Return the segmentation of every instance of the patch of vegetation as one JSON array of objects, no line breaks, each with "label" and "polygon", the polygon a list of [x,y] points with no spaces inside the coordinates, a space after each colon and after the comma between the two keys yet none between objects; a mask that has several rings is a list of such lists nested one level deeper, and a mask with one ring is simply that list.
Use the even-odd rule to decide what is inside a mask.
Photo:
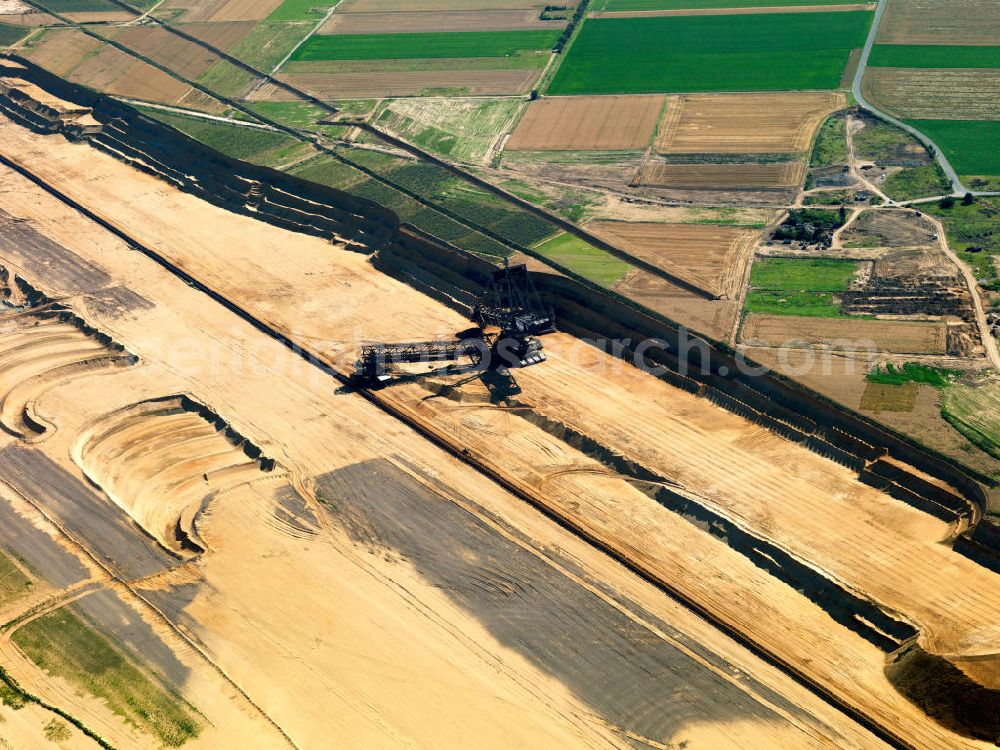
[{"label": "patch of vegetation", "polygon": [[5,681],[0,681],[0,703],[13,710],[18,710],[24,707],[29,701],[22,692],[14,688]]},{"label": "patch of vegetation", "polygon": [[910,382],[899,385],[885,384],[870,382],[865,387],[860,402],[860,409],[866,411],[908,413],[915,407],[919,389],[916,383]]},{"label": "patch of vegetation", "polygon": [[918,163],[928,163],[930,159],[923,147],[911,134],[883,120],[867,117],[864,120],[865,126],[854,134],[853,139],[856,154],[859,159],[871,161],[880,166],[885,166],[904,162],[914,165]]},{"label": "patch of vegetation", "polygon": [[[228,54],[260,70],[270,72],[273,67],[287,56],[308,32],[309,28],[297,23],[288,23],[264,21],[256,25]],[[312,0],[312,5],[319,4]]]},{"label": "patch of vegetation", "polygon": [[1000,458],[1000,382],[993,381],[978,385],[968,385],[956,383],[943,390],[941,416],[972,443],[995,458]]},{"label": "patch of vegetation", "polygon": [[630,264],[570,234],[563,232],[533,248],[536,252],[599,285],[610,288],[617,282],[632,268]]},{"label": "patch of vegetation", "polygon": [[292,59],[298,61],[321,60],[346,60],[430,58],[508,57],[521,52],[551,49],[558,36],[558,32],[546,30],[479,32],[454,32],[394,34],[315,35],[295,52]]},{"label": "patch of vegetation", "polygon": [[[342,137],[348,130],[348,126],[321,124],[316,122],[329,114],[320,107],[309,102],[300,101],[282,102],[263,102],[248,102],[246,106],[265,117],[269,119],[287,126],[312,132],[318,132],[331,137]],[[246,115],[239,113],[239,119],[251,119]]]},{"label": "patch of vegetation", "polygon": [[22,572],[6,555],[0,554],[0,606],[16,600],[31,590],[33,585],[31,579]]},{"label": "patch of vegetation", "polygon": [[990,197],[979,197],[969,205],[957,200],[947,208],[937,204],[922,205],[920,210],[941,220],[944,225],[949,245],[963,261],[973,268],[982,287],[1000,292],[1000,281],[992,257],[1000,253],[1000,201]]},{"label": "patch of vegetation", "polygon": [[242,98],[243,94],[250,88],[255,79],[251,73],[225,60],[218,60],[198,78],[198,82],[217,95],[233,99]]},{"label": "patch of vegetation", "polygon": [[29,33],[30,29],[20,26],[0,23],[0,47],[5,47],[13,44],[19,41]]},{"label": "patch of vegetation", "polygon": [[819,168],[847,164],[849,159],[846,137],[846,119],[841,116],[832,116],[825,121],[819,130],[811,156],[810,167]]},{"label": "patch of vegetation", "polygon": [[491,100],[487,99],[430,99],[408,98],[386,102],[375,116],[374,123],[431,152],[462,162],[479,162],[486,157],[499,134],[506,131],[523,105],[523,101],[509,98]]},{"label": "patch of vegetation", "polygon": [[[329,156],[319,156],[291,168],[289,172],[301,178],[346,191],[356,196],[369,199],[395,212],[403,222],[409,223],[439,239],[491,260],[508,256],[511,250],[502,244],[470,228],[435,209],[422,204],[391,186],[381,183],[362,172]],[[375,172],[388,172],[402,164],[421,166],[385,154],[358,150],[350,153],[352,159]],[[428,182],[428,176],[434,174],[413,171],[408,177],[412,184],[422,181],[425,185],[437,182],[436,176]]]},{"label": "patch of vegetation", "polygon": [[857,269],[857,264],[850,260],[767,258],[756,262],[751,269],[750,289],[747,296],[746,310],[766,314],[793,315],[819,317],[844,317],[839,305],[839,294],[847,290]]},{"label": "patch of vegetation", "polygon": [[322,17],[328,8],[336,5],[336,0],[284,0],[270,15],[267,20],[278,21],[311,20],[316,20]]},{"label": "patch of vegetation", "polygon": [[908,124],[925,134],[937,144],[959,175],[1000,175],[1000,121],[952,120],[907,120]]},{"label": "patch of vegetation", "polygon": [[[630,10],[657,10],[762,7],[791,6],[807,4],[800,0],[607,0],[604,9],[609,11]],[[862,3],[866,0],[809,0],[808,5],[827,5],[851,3]]]},{"label": "patch of vegetation", "polygon": [[950,182],[946,177],[938,164],[936,162],[920,167],[905,167],[887,176],[881,187],[882,191],[891,198],[895,200],[908,200],[945,194],[951,192],[952,188]]},{"label": "patch of vegetation", "polygon": [[802,204],[807,206],[820,205],[855,205],[859,206],[868,205],[880,205],[882,200],[872,193],[865,201],[856,201],[855,198],[860,191],[854,188],[842,190],[826,190],[810,194],[803,197]]},{"label": "patch of vegetation", "polygon": [[106,703],[115,714],[142,731],[150,733],[167,747],[179,747],[199,734],[200,726],[192,711],[182,698],[153,681],[132,661],[70,611],[64,608],[34,620],[17,630],[12,637],[15,644],[40,668],[49,674],[60,677]]},{"label": "patch of vegetation", "polygon": [[741,15],[623,18],[588,18],[549,87],[550,94],[579,94],[806,89],[837,89],[851,50],[862,45],[872,18],[869,12],[841,12],[833,13],[784,13]]},{"label": "patch of vegetation", "polygon": [[56,719],[52,719],[43,729],[43,733],[47,740],[54,743],[65,742],[73,738],[72,732],[66,724]]},{"label": "patch of vegetation", "polygon": [[275,166],[307,152],[311,147],[296,140],[287,134],[270,130],[227,124],[216,121],[176,115],[153,109],[144,109],[145,113],[183,132],[196,140],[233,158],[264,166]]},{"label": "patch of vegetation", "polygon": [[776,228],[772,235],[772,241],[793,241],[804,242],[808,244],[829,244],[833,233],[836,229],[843,225],[846,219],[845,210],[836,211],[824,209],[792,209],[789,213],[788,217]]},{"label": "patch of vegetation", "polygon": [[868,372],[866,377],[869,382],[887,385],[901,385],[907,383],[927,384],[937,388],[943,388],[952,384],[964,375],[961,370],[936,367],[917,362],[907,362],[899,366],[890,362],[881,367],[877,367]]},{"label": "patch of vegetation", "polygon": [[911,45],[875,45],[872,50],[868,64],[873,67],[928,68],[1000,68],[1000,46]]}]

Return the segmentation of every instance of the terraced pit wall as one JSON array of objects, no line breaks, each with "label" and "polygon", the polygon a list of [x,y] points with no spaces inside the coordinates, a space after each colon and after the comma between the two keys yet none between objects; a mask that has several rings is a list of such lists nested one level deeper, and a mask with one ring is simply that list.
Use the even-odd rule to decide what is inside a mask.
[{"label": "terraced pit wall", "polygon": [[[395,213],[373,202],[274,170],[233,159],[213,149],[117,100],[68,82],[12,54],[6,58],[24,68],[15,74],[61,98],[91,108],[93,117],[102,125],[100,133],[86,136],[90,143],[137,168],[161,178],[181,189],[226,209],[251,216],[286,229],[321,236],[357,249],[372,251],[391,241],[398,229],[399,221]],[[0,109],[25,125],[41,132],[55,132],[59,130],[52,121],[37,116],[5,97],[0,97]],[[4,73],[0,57],[0,75]]]},{"label": "terraced pit wall", "polygon": [[[963,532],[955,549],[1000,571],[1000,528],[984,518],[987,500],[981,484],[993,484],[989,477],[971,474],[950,459],[857,414],[794,381],[760,367],[761,374],[747,374],[727,344],[694,335],[675,322],[561,268],[559,273],[534,273],[536,287],[553,303],[561,330],[592,340],[641,342],[653,339],[659,343],[644,354],[649,363],[666,367],[661,377],[671,384],[697,394],[857,471],[863,481],[939,517],[958,522]],[[485,289],[494,265],[400,222],[394,213],[374,203],[272,170],[231,159],[122,103],[66,82],[15,56],[9,56],[27,70],[21,76],[60,97],[93,108],[94,116],[103,124],[102,133],[89,139],[91,144],[212,203],[296,231],[328,237],[374,253],[373,263],[381,269],[466,314]],[[932,483],[893,462],[893,458],[949,485],[953,491]]]}]

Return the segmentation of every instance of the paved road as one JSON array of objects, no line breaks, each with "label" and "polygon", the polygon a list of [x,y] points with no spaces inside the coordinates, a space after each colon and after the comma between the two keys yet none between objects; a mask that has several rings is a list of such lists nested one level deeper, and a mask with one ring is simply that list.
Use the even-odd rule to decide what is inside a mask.
[{"label": "paved road", "polygon": [[925,145],[931,148],[946,176],[952,184],[953,190],[953,195],[963,195],[967,192],[972,192],[976,195],[996,195],[1000,194],[995,192],[969,191],[963,184],[955,171],[939,146],[923,133],[890,115],[878,109],[865,99],[862,90],[862,82],[870,55],[887,2],[887,0],[878,0],[874,20],[859,61],[852,87],[852,92],[856,100],[861,107],[903,129],[913,135]]}]

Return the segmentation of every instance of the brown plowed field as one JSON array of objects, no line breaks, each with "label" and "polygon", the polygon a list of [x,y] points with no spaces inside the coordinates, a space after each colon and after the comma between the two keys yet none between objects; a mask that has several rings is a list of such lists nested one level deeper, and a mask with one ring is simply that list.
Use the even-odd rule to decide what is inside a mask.
[{"label": "brown plowed field", "polygon": [[[213,64],[220,59],[216,54],[195,43],[176,36],[160,26],[143,26],[141,27],[127,27],[109,31],[106,35],[122,45],[151,59],[180,75],[190,79],[197,79]],[[240,31],[239,26],[235,30],[224,28],[220,31],[227,32],[229,36]],[[227,34],[218,34],[220,40],[225,38]]]},{"label": "brown plowed field", "polygon": [[638,182],[640,186],[657,187],[728,190],[769,188],[774,189],[797,187],[801,181],[804,166],[802,161],[770,163],[716,164],[677,164],[658,162],[647,164],[641,170]]},{"label": "brown plowed field", "polygon": [[1000,14],[995,0],[952,0],[945,2],[938,0],[888,0],[888,6],[878,33],[877,42],[893,44],[966,45],[1000,45]]},{"label": "brown plowed field", "polygon": [[[490,95],[526,93],[540,72],[536,70],[455,70],[443,71],[415,71],[329,74],[325,73],[299,73],[277,77],[322,98],[362,98],[418,95],[430,89],[457,89],[469,95]],[[293,95],[272,85],[265,84],[252,96],[256,100],[282,101],[295,99]]]},{"label": "brown plowed field", "polygon": [[369,34],[396,33],[515,30],[528,29],[561,29],[566,23],[562,21],[542,21],[536,8],[505,10],[477,10],[446,12],[409,11],[353,13],[334,13],[320,29],[320,34]]},{"label": "brown plowed field", "polygon": [[827,12],[867,10],[874,8],[874,4],[858,4],[826,5],[775,6],[736,8],[709,8],[695,9],[611,11],[600,11],[592,14],[596,17],[607,18],[635,18],[665,16],[687,16],[728,15],[780,13]]},{"label": "brown plowed field", "polygon": [[178,20],[185,22],[208,21],[230,0],[166,0],[157,9],[157,16],[169,17],[179,12]]},{"label": "brown plowed field", "polygon": [[710,292],[722,295],[735,295],[757,236],[757,231],[727,226],[613,222],[602,221],[589,223],[586,227],[595,234],[639,258],[671,272]]},{"label": "brown plowed field", "polygon": [[233,21],[231,22],[206,22],[179,24],[179,28],[183,31],[198,39],[202,40],[227,52],[237,45],[256,25],[251,21]]},{"label": "brown plowed field", "polygon": [[214,21],[218,22],[233,21],[253,21],[266,19],[280,4],[282,0],[166,0],[158,9],[157,13],[166,16],[168,11],[183,11],[180,20],[186,23],[191,22]]},{"label": "brown plowed field", "polygon": [[828,114],[847,105],[843,94],[838,92],[791,92],[787,93],[686,95],[672,99],[655,145],[660,153],[769,153],[802,152],[809,148],[815,130]]},{"label": "brown plowed field", "polygon": [[663,96],[647,96],[557,97],[532,101],[507,144],[507,149],[532,151],[551,150],[632,150],[645,148],[653,134],[664,100]]},{"label": "brown plowed field", "polygon": [[44,36],[32,47],[22,52],[26,58],[57,75],[64,76],[68,74],[87,56],[91,54],[101,46],[101,42],[75,29],[53,29],[45,32]]},{"label": "brown plowed field", "polygon": [[906,354],[946,354],[947,328],[944,322],[920,322],[874,319],[829,318],[770,315],[751,313],[744,324],[741,337],[744,342],[774,346],[795,346],[818,345],[847,350],[878,351]]},{"label": "brown plowed field", "polygon": [[217,21],[260,20],[267,18],[275,9],[281,5],[282,0],[227,0],[214,14],[210,20]]},{"label": "brown plowed field", "polygon": [[70,80],[110,94],[156,102],[177,103],[192,88],[161,71],[107,44],[97,55],[88,58],[71,73]]},{"label": "brown plowed field", "polygon": [[872,68],[867,70],[863,82],[865,94],[879,107],[899,117],[917,119],[991,120],[1000,117],[1000,70],[980,69],[932,69]]}]

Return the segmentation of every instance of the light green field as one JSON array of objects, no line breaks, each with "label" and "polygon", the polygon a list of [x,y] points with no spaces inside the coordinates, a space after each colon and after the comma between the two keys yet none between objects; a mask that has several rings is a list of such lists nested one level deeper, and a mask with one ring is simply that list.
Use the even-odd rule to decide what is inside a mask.
[{"label": "light green field", "polygon": [[406,98],[385,102],[373,119],[373,123],[419,146],[437,154],[460,162],[480,163],[487,157],[500,135],[508,131],[524,104],[522,100],[509,98],[493,100],[453,98]]},{"label": "light green field", "polygon": [[610,288],[630,270],[632,266],[616,257],[570,234],[563,232],[533,248],[536,252],[599,285]]},{"label": "light green field", "polygon": [[182,699],[148,677],[142,669],[76,615],[64,608],[36,619],[17,630],[11,638],[30,660],[47,673],[64,679],[80,690],[104,702],[114,713],[139,730],[154,735],[165,747],[179,747],[199,734],[200,727],[193,711]]},{"label": "light green field", "polygon": [[993,381],[979,386],[969,386],[961,383],[948,386],[943,392],[942,407],[942,416],[971,442],[995,458],[1000,458],[1000,382]]},{"label": "light green field", "polygon": [[757,261],[752,268],[746,307],[747,311],[769,314],[821,317],[843,317],[837,299],[837,294],[847,290],[857,268],[853,261],[826,259],[802,259],[771,258]]}]

